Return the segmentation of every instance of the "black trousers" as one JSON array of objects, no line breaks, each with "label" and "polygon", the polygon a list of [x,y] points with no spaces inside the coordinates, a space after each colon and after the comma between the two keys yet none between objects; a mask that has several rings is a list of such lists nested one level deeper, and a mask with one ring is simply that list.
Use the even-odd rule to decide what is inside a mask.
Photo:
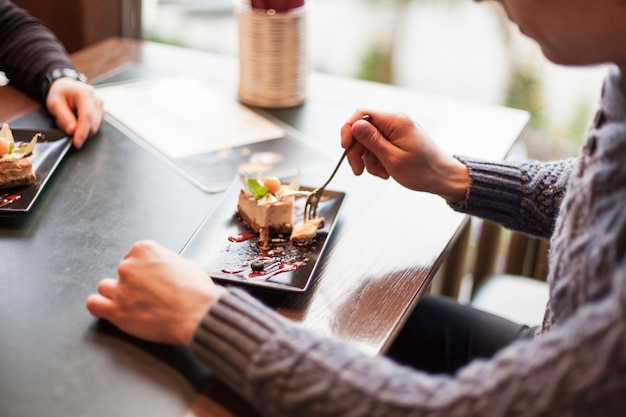
[{"label": "black trousers", "polygon": [[531,338],[535,329],[474,308],[468,305],[462,304],[449,297],[424,295],[421,299],[388,351],[387,356],[403,364],[431,373],[441,373],[452,374],[475,358],[488,358],[508,344],[520,338]]}]

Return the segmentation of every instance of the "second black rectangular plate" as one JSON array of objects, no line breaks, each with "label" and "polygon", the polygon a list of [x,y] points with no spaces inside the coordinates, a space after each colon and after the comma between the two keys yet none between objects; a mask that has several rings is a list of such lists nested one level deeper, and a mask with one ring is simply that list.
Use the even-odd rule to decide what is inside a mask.
[{"label": "second black rectangular plate", "polygon": [[16,214],[28,212],[31,208],[44,188],[47,182],[71,146],[71,140],[66,134],[58,130],[50,129],[37,130],[19,129],[11,129],[15,142],[29,142],[35,134],[40,133],[44,136],[38,140],[35,149],[30,158],[37,179],[32,183],[28,185],[9,189],[0,190],[0,216],[11,216]]}]

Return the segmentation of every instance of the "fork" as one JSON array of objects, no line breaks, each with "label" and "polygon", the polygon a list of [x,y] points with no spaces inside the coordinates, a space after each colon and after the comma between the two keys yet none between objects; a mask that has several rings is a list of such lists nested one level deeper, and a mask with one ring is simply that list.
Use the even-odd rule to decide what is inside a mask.
[{"label": "fork", "polygon": [[[354,139],[344,151],[333,171],[325,183],[311,192],[307,198],[304,208],[304,223],[308,222],[308,221],[317,217],[317,211],[320,200],[327,185],[331,182],[338,170],[351,148],[354,143]],[[364,115],[362,120],[370,121],[371,119],[369,115]]]}]

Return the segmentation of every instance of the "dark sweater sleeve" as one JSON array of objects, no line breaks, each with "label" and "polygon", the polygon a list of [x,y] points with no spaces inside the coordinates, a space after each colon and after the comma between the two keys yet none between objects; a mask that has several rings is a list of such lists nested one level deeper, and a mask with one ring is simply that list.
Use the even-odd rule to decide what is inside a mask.
[{"label": "dark sweater sleeve", "polygon": [[575,163],[575,158],[556,162],[525,161],[521,162],[504,161],[500,162],[491,162],[457,156],[469,169],[470,187],[465,201],[450,206],[456,210],[494,222],[507,228],[547,240],[553,233],[561,202],[566,189],[569,176]]},{"label": "dark sweater sleeve", "polygon": [[45,74],[56,68],[74,68],[63,45],[41,22],[30,15],[25,11],[7,0],[0,0],[0,70],[4,71],[11,85],[20,89],[39,102],[44,102],[41,89]]}]

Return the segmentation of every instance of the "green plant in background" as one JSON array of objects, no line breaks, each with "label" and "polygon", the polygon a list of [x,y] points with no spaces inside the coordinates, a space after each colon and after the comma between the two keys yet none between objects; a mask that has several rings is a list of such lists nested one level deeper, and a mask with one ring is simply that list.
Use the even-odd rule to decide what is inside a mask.
[{"label": "green plant in background", "polygon": [[369,0],[370,3],[378,3],[383,5],[387,5],[391,8],[392,18],[391,29],[384,32],[376,41],[372,43],[361,62],[360,68],[357,73],[356,77],[360,79],[385,83],[394,84],[394,73],[393,66],[395,46],[398,38],[398,31],[401,26],[400,23],[405,12],[408,4],[411,0]]},{"label": "green plant in background", "polygon": [[393,76],[393,61],[392,52],[394,50],[378,43],[375,43],[370,46],[363,59],[356,77],[360,79],[385,83],[392,84],[394,83]]},{"label": "green plant in background", "polygon": [[593,112],[592,101],[585,97],[581,97],[571,120],[558,119],[546,109],[543,84],[540,72],[536,67],[523,63],[516,59],[511,59],[511,72],[504,105],[528,111],[531,115],[531,120],[523,139],[529,157],[535,159],[557,159],[575,155],[583,140]]},{"label": "green plant in background", "polygon": [[576,154],[584,138],[592,116],[594,107],[591,100],[581,96],[571,119],[559,119],[546,110],[542,81],[538,71],[519,64],[512,66],[511,76],[507,91],[505,106],[527,110],[531,115],[531,120],[527,132],[523,138],[528,153],[528,157],[536,159],[556,159],[572,156]]},{"label": "green plant in background", "polygon": [[511,107],[528,111],[531,116],[531,127],[535,129],[541,129],[545,123],[544,101],[542,83],[537,71],[527,66],[520,65],[514,61],[512,67],[505,98],[505,105]]},{"label": "green plant in background", "polygon": [[151,34],[145,34],[143,39],[147,41],[164,44],[182,47],[188,47],[188,45],[183,41],[170,39],[166,39],[162,37],[157,34],[153,34],[149,33]]},{"label": "green plant in background", "polygon": [[374,42],[370,46],[361,61],[360,68],[357,72],[356,78],[390,84],[394,84],[394,72],[393,67],[395,46],[399,36],[399,32],[402,28],[402,22],[403,18],[406,14],[408,5],[413,2],[426,3],[441,4],[445,2],[452,4],[462,0],[366,0],[367,2],[384,6],[388,6],[391,10],[392,16],[391,29],[386,31]]},{"label": "green plant in background", "polygon": [[569,125],[569,128],[566,132],[567,138],[574,144],[578,146],[582,145],[583,139],[591,121],[595,110],[595,106],[591,100],[586,99],[582,99],[578,104],[572,120]]}]

